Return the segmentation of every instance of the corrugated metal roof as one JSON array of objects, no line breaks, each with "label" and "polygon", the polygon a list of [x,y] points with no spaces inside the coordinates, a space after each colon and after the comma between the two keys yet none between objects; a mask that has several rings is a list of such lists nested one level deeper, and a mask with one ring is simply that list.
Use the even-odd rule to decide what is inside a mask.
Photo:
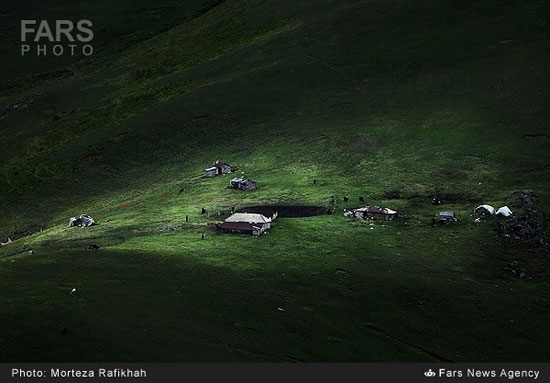
[{"label": "corrugated metal roof", "polygon": [[259,224],[270,223],[271,219],[266,217],[261,214],[253,213],[236,213],[228,217],[225,221],[226,223],[231,222],[241,222]]}]

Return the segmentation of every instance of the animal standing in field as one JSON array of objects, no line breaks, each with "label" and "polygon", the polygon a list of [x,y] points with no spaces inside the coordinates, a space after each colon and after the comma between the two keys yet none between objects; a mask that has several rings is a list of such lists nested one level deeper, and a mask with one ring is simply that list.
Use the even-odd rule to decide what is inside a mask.
[{"label": "animal standing in field", "polygon": [[70,295],[74,295],[76,292],[76,288],[74,288],[70,291]]}]

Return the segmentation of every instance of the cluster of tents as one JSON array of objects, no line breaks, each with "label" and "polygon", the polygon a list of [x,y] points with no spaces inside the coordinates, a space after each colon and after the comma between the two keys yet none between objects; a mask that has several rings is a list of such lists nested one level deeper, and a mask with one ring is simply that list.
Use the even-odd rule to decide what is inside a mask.
[{"label": "cluster of tents", "polygon": [[488,216],[501,215],[507,217],[511,216],[513,214],[511,210],[506,206],[500,207],[497,211],[493,206],[485,204],[484,204],[479,206],[474,210],[474,214],[477,216]]}]

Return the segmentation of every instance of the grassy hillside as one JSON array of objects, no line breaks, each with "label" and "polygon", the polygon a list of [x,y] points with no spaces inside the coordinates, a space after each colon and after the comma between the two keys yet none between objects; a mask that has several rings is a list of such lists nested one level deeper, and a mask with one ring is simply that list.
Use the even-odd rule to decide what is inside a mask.
[{"label": "grassy hillside", "polygon": [[[521,214],[512,195],[515,190],[534,189],[540,213],[550,217],[549,140],[550,101],[547,69],[550,10],[545,1],[312,1],[300,3],[259,0],[173,2],[178,11],[159,18],[146,12],[166,6],[151,0],[135,6],[149,15],[137,23],[133,4],[110,13],[99,3],[90,8],[95,31],[119,29],[110,36],[99,35],[95,54],[88,60],[41,63],[38,57],[21,65],[1,87],[0,126],[3,144],[0,153],[0,239],[10,236],[16,241],[0,249],[0,323],[0,361],[547,361],[550,326],[546,319],[550,308],[548,260],[536,243],[511,240],[497,235],[498,219],[475,224],[469,214],[477,204],[507,205]],[[258,239],[220,234],[211,227],[221,219],[200,214],[201,208],[227,211],[233,206],[281,202],[331,205],[335,195],[339,202],[335,214],[301,219],[277,218],[270,233]],[[360,206],[359,198],[396,209],[405,216],[392,223],[360,223],[342,217],[343,209]],[[226,161],[259,183],[258,190],[248,193],[227,189],[228,177],[202,179],[203,169],[216,160]],[[454,226],[432,227],[429,220],[440,210],[454,210],[463,219]],[[102,225],[85,229],[67,229],[68,217],[83,213],[92,214]],[[514,260],[529,272],[530,280],[517,280],[503,269]],[[37,100],[25,109],[4,109],[32,95]],[[34,11],[49,17],[64,7],[57,3]],[[43,73],[68,69],[72,75],[51,78]],[[430,205],[432,196],[445,196],[442,207]],[[85,250],[91,243],[102,246],[99,251]],[[119,32],[131,36],[117,41]]]}]

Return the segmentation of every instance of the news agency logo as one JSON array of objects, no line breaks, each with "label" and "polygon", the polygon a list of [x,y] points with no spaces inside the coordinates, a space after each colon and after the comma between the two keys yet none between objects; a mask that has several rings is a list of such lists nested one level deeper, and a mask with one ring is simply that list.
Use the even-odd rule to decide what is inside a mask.
[{"label": "news agency logo", "polygon": [[424,372],[424,376],[429,377],[435,377],[436,373],[431,369],[428,369],[430,370]]},{"label": "news agency logo", "polygon": [[93,40],[94,34],[92,29],[93,23],[89,20],[84,19],[76,22],[76,23],[71,20],[56,20],[52,25],[46,20],[21,20],[21,56],[29,55],[42,56],[52,55],[57,56],[61,56],[65,55],[74,56],[78,54],[89,56],[93,54],[93,46],[89,43]]}]

